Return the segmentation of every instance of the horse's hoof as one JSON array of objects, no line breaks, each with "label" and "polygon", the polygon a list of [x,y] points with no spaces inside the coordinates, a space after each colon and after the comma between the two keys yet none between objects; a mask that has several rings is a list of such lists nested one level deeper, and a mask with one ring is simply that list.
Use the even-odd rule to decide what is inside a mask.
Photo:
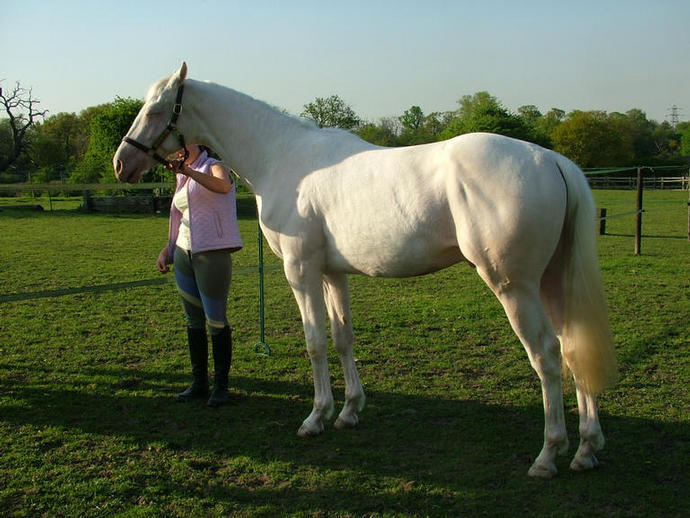
[{"label": "horse's hoof", "polygon": [[340,415],[334,424],[335,428],[340,430],[342,429],[353,428],[357,426],[358,422],[358,417],[355,413],[347,415]]},{"label": "horse's hoof", "polygon": [[324,429],[323,425],[317,426],[306,422],[302,424],[297,433],[298,437],[312,437],[317,436],[323,433]]},{"label": "horse's hoof", "polygon": [[528,475],[531,477],[548,479],[552,478],[557,475],[557,469],[555,465],[551,465],[547,466],[540,464],[534,463],[528,471]]},{"label": "horse's hoof", "polygon": [[595,468],[600,463],[593,453],[587,456],[576,455],[573,459],[570,465],[570,469],[574,471],[583,471]]}]

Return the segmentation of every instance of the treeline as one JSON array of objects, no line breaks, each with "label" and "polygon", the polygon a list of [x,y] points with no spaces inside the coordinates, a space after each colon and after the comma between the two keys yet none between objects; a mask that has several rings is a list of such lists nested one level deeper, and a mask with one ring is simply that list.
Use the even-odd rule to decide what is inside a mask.
[{"label": "treeline", "polygon": [[[536,143],[566,155],[584,168],[647,165],[684,165],[690,155],[690,122],[683,122],[674,127],[668,123],[649,120],[643,111],[634,109],[624,113],[597,111],[575,111],[568,113],[555,108],[543,114],[533,105],[521,106],[514,114],[486,91],[461,97],[456,110],[426,114],[419,106],[413,106],[399,116],[386,118],[374,122],[362,120],[340,97],[318,98],[305,106],[301,116],[312,119],[320,126],[340,126],[357,134],[365,140],[383,146],[401,146],[421,144],[448,139],[461,134],[481,131],[501,134]],[[21,182],[45,183],[56,181],[75,183],[111,182],[113,178],[111,160],[116,149],[142,105],[141,100],[117,98],[111,103],[88,108],[79,113],[60,113],[48,117],[27,129],[25,151],[6,169],[0,172],[0,183]],[[0,161],[11,154],[13,143],[9,118],[0,121]],[[160,166],[148,172],[147,181],[171,180],[171,175]]]},{"label": "treeline", "polygon": [[648,119],[643,111],[636,108],[624,113],[597,111],[575,111],[568,113],[556,107],[543,114],[533,105],[520,106],[515,114],[504,107],[500,101],[486,92],[480,92],[462,97],[457,110],[425,114],[419,106],[410,107],[401,117],[384,119],[376,123],[363,123],[355,131],[364,139],[381,145],[400,146],[426,143],[448,139],[465,133],[478,132],[496,133],[532,142],[554,150],[570,158],[583,168],[648,165],[686,165],[690,156],[690,122],[679,123],[674,129],[668,122],[659,123]]},{"label": "treeline", "polygon": [[[48,117],[44,121],[33,125],[27,132],[25,150],[8,170],[0,171],[0,183],[17,182],[46,183],[57,180],[72,183],[93,183],[113,181],[112,172],[112,157],[123,136],[127,131],[143,103],[139,100],[116,98],[113,102],[88,108],[79,113],[61,113]],[[11,152],[12,141],[10,121],[5,119],[0,122],[0,158]]]}]

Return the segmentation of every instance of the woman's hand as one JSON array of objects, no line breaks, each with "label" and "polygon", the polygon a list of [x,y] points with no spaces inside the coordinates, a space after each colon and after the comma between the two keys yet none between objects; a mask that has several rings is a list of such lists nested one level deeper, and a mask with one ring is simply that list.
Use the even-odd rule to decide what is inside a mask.
[{"label": "woman's hand", "polygon": [[183,160],[175,160],[170,162],[168,167],[173,173],[177,174],[181,174],[189,176],[192,171],[184,162]]},{"label": "woman's hand", "polygon": [[164,274],[170,271],[170,267],[167,263],[168,251],[168,247],[166,246],[160,252],[156,262],[156,267],[160,273]]},{"label": "woman's hand", "polygon": [[213,164],[210,168],[210,174],[205,174],[195,170],[184,164],[177,161],[170,162],[169,169],[177,174],[182,174],[192,179],[210,191],[221,194],[226,194],[232,190],[233,183],[229,176],[227,168],[217,163]]}]

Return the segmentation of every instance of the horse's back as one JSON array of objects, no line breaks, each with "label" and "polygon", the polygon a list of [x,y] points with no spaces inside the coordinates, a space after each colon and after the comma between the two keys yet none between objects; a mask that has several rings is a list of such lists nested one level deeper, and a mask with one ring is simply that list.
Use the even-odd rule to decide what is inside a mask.
[{"label": "horse's back", "polygon": [[[301,207],[308,206],[321,221],[326,250],[326,264],[331,269],[374,276],[411,276],[438,270],[465,259],[475,263],[478,258],[474,248],[504,250],[525,237],[516,235],[525,231],[515,226],[535,224],[533,211],[546,210],[552,220],[553,207],[543,200],[554,188],[551,177],[543,182],[533,176],[555,174],[543,171],[550,152],[536,146],[490,134],[472,134],[437,143],[403,148],[383,148],[367,149],[331,166],[308,174],[301,186]],[[539,225],[544,225],[540,218],[536,218]]]}]

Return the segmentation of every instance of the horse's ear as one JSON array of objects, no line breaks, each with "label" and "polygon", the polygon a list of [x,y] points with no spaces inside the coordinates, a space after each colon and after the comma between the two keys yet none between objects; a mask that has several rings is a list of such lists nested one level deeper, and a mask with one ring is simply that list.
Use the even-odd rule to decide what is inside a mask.
[{"label": "horse's ear", "polygon": [[186,79],[187,73],[187,67],[186,62],[183,62],[178,74],[180,82],[182,82]]}]

